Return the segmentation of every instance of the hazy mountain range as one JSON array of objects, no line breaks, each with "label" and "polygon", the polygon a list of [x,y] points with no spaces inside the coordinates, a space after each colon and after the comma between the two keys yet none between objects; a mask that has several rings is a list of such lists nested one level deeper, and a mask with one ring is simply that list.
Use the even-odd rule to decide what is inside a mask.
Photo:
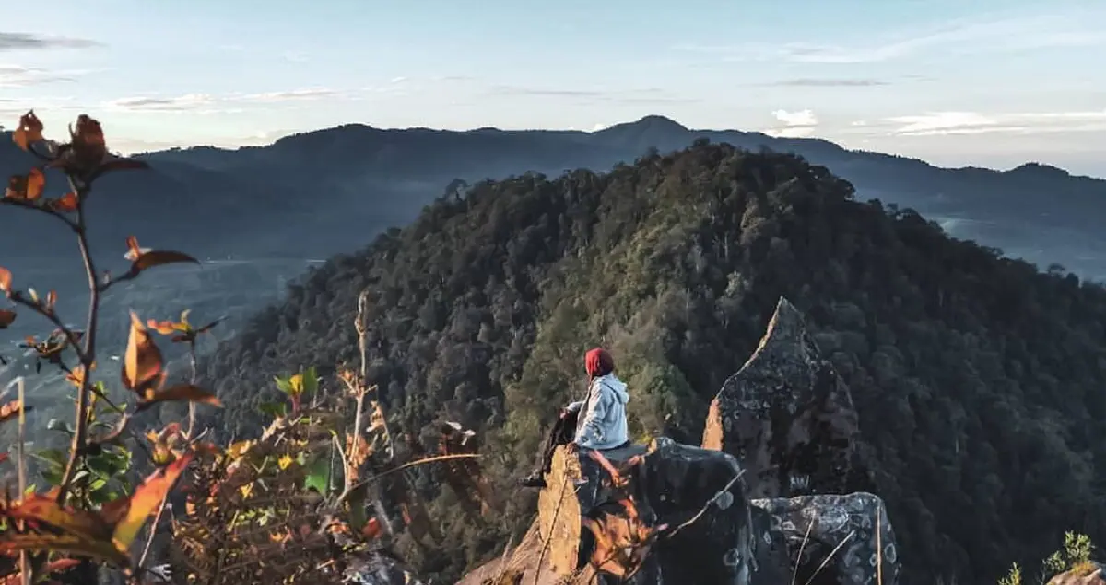
[{"label": "hazy mountain range", "polygon": [[[228,322],[218,330],[222,338],[232,334],[241,319],[277,297],[285,281],[302,273],[313,261],[366,246],[384,228],[408,223],[455,179],[471,182],[535,171],[551,175],[579,167],[601,170],[633,160],[651,148],[674,151],[703,138],[747,148],[795,152],[855,184],[859,200],[873,198],[917,210],[956,237],[973,239],[1045,266],[1058,262],[1085,278],[1106,279],[1106,242],[1099,225],[1106,216],[1106,180],[1073,176],[1061,169],[1032,163],[1004,172],[978,168],[948,169],[897,156],[848,150],[825,140],[775,138],[756,132],[692,130],[659,115],[589,133],[574,131],[506,131],[490,128],[459,132],[421,128],[386,130],[351,124],[283,138],[270,146],[225,150],[206,146],[141,154],[152,170],[108,176],[98,185],[90,211],[94,252],[104,268],[124,268],[124,237],[135,234],[143,246],[180,249],[206,261],[202,267],[163,268],[111,293],[105,301],[106,322],[101,344],[105,352],[122,349],[128,308],[144,317],[166,319],[191,306],[197,320],[227,314]],[[0,265],[14,271],[16,285],[58,290],[60,311],[74,322],[84,321],[84,282],[72,237],[47,217],[12,208],[0,208]],[[10,345],[26,335],[49,333],[43,322],[27,314],[0,337],[0,354],[13,358],[19,353]],[[5,137],[0,142],[0,172],[24,172],[34,161]],[[31,362],[21,359],[0,374],[0,388]],[[104,358],[100,366],[111,373],[112,362]],[[61,177],[50,176],[55,188]]]}]

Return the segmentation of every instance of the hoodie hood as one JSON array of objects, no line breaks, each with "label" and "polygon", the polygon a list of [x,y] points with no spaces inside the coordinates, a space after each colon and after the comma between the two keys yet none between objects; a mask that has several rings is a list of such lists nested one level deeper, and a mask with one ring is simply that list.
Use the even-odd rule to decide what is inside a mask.
[{"label": "hoodie hood", "polygon": [[597,379],[600,384],[610,389],[615,396],[619,403],[624,405],[628,403],[629,397],[626,384],[620,380],[613,374],[608,374]]}]

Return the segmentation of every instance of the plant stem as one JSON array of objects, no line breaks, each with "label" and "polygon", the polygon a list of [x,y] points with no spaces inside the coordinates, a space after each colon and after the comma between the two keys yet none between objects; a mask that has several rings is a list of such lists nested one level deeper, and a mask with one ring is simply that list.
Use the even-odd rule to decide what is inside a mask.
[{"label": "plant stem", "polygon": [[[189,412],[188,417],[188,425],[184,435],[185,439],[192,440],[196,416],[196,401],[188,401]],[[191,370],[191,374],[190,383],[195,386],[197,378],[197,357],[196,355],[195,340],[189,342],[189,354]]]},{"label": "plant stem", "polygon": [[88,321],[84,336],[84,345],[82,359],[86,374],[78,392],[76,411],[75,430],[69,456],[57,497],[58,503],[64,503],[78,466],[87,438],[91,388],[91,369],[95,359],[95,347],[100,299],[100,288],[98,284],[98,273],[91,257],[84,206],[91,189],[88,185],[78,189],[71,175],[68,182],[78,196],[76,229],[78,244],[87,275],[89,291]]},{"label": "plant stem", "polygon": [[[17,474],[20,498],[25,497],[27,488],[26,481],[26,470],[24,449],[26,420],[25,415],[25,382],[21,376],[17,381],[19,406],[18,426],[17,461]],[[29,555],[26,550],[21,550],[19,557],[20,576],[22,585],[32,585],[31,565]],[[21,520],[19,527],[22,531],[25,527],[25,522]]]}]

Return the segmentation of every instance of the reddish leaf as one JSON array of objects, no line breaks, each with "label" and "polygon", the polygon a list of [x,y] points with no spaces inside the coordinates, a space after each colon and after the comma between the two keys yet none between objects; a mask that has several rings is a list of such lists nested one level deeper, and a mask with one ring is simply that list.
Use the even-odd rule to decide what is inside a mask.
[{"label": "reddish leaf", "polygon": [[13,140],[23,151],[30,151],[30,144],[43,139],[42,133],[43,125],[32,110],[20,117],[19,123],[13,135]]},{"label": "reddish leaf", "polygon": [[17,317],[17,313],[11,310],[4,309],[0,309],[0,329],[4,329],[8,327],[15,321]]},{"label": "reddish leaf", "polygon": [[160,352],[146,328],[141,322],[136,314],[131,311],[132,323],[129,337],[123,360],[122,377],[124,387],[143,393],[145,389],[157,380],[162,371],[162,357]]},{"label": "reddish leaf", "polygon": [[136,489],[125,514],[115,527],[112,536],[112,541],[118,550],[125,551],[129,549],[140,529],[151,515],[157,512],[167,494],[194,456],[190,453],[184,455],[168,466],[160,468],[152,474]]},{"label": "reddish leaf", "polygon": [[180,252],[167,250],[151,250],[140,255],[134,262],[131,268],[132,272],[139,272],[156,266],[177,263],[190,263],[199,264],[200,262],[191,256]]},{"label": "reddish leaf", "polygon": [[137,260],[141,255],[149,251],[149,249],[143,248],[140,247],[135,236],[128,236],[126,239],[127,252],[125,253],[124,258],[133,262]]},{"label": "reddish leaf", "polygon": [[64,552],[109,561],[121,566],[126,566],[130,563],[128,556],[115,549],[110,542],[99,540],[91,540],[77,535],[17,534],[8,532],[0,535],[0,552],[12,553],[24,550],[46,550]]},{"label": "reddish leaf", "polygon": [[362,536],[370,540],[379,537],[383,531],[381,523],[376,517],[370,518],[361,531]]},{"label": "reddish leaf", "polygon": [[73,212],[77,210],[79,201],[76,192],[71,191],[64,194],[61,198],[55,199],[50,202],[51,208],[60,212]]},{"label": "reddish leaf", "polygon": [[[45,565],[42,569],[41,575],[49,575],[71,569],[81,564],[82,560],[70,558],[63,558],[51,562]],[[5,576],[0,582],[0,585],[22,585],[22,574],[19,572]],[[59,583],[56,581],[50,581],[47,585]]]},{"label": "reddish leaf", "polygon": [[3,516],[16,520],[24,520],[35,521],[55,527],[68,534],[91,540],[109,541],[112,531],[111,525],[105,522],[96,513],[63,506],[53,498],[38,494],[31,494],[8,509],[0,512]]},{"label": "reddish leaf", "polygon": [[30,200],[35,200],[42,196],[45,185],[45,176],[41,170],[37,168],[32,168],[27,177],[26,198]]},{"label": "reddish leaf", "polygon": [[[0,406],[0,423],[16,417],[18,415],[20,408],[20,400],[13,400]],[[32,411],[32,407],[26,406],[24,412]]]},{"label": "reddish leaf", "polygon": [[148,390],[146,398],[136,406],[136,411],[144,410],[154,403],[168,401],[185,401],[196,402],[216,406],[222,406],[216,395],[205,389],[189,384],[181,384],[160,391]]}]

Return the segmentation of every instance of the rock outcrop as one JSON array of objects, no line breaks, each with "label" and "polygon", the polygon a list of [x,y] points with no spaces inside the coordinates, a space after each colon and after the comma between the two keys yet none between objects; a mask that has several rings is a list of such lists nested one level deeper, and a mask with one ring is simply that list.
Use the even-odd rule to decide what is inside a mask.
[{"label": "rock outcrop", "polygon": [[751,505],[770,519],[772,536],[780,535],[785,543],[788,559],[797,583],[865,585],[892,584],[898,582],[900,566],[895,538],[882,500],[870,493],[860,492],[846,495],[822,495],[788,498],[753,499]]},{"label": "rock outcrop", "polygon": [[850,392],[829,362],[822,359],[818,349],[807,331],[803,316],[788,300],[781,298],[758,348],[741,369],[727,380],[713,401],[706,421],[702,444],[704,448],[724,451],[735,456],[746,468],[745,478],[751,498],[788,497],[849,491],[852,484],[867,474],[859,463],[856,442],[859,433],[858,418]]},{"label": "rock outcrop", "polygon": [[657,438],[650,447],[580,457],[563,448],[559,450],[539,501],[539,517],[522,542],[499,560],[479,568],[460,582],[464,585],[501,585],[519,583],[601,583],[604,577],[638,585],[697,584],[774,585],[791,581],[819,585],[896,585],[900,566],[893,530],[881,498],[866,492],[843,493],[866,478],[866,470],[860,462],[857,415],[848,389],[818,351],[806,329],[801,312],[782,298],[758,349],[738,373],[728,379],[712,405],[701,448],[678,444],[666,438]]},{"label": "rock outcrop", "polygon": [[618,451],[580,456],[562,447],[556,452],[546,487],[540,495],[538,518],[521,545],[498,560],[467,576],[461,584],[476,585],[524,582],[583,584],[597,582],[597,578],[638,585],[659,585],[667,583],[748,585],[757,568],[750,506],[741,481],[741,468],[732,456],[659,438],[647,448],[637,446]]}]

